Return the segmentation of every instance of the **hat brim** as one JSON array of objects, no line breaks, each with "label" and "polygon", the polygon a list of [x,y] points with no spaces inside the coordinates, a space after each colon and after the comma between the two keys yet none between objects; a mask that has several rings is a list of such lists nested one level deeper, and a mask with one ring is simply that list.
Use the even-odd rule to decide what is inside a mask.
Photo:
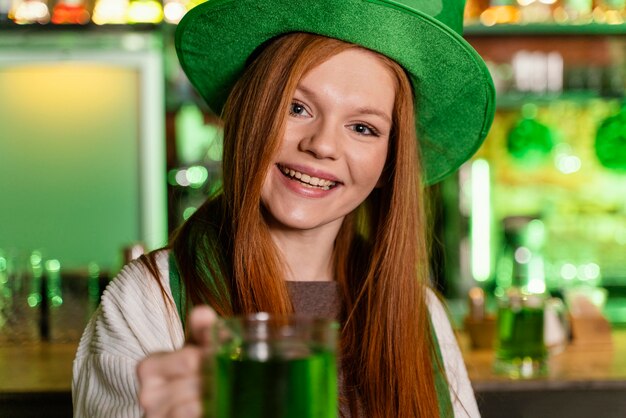
[{"label": "hat brim", "polygon": [[434,184],[455,170],[475,153],[489,131],[495,110],[495,92],[490,74],[482,58],[463,38],[447,26],[428,15],[396,3],[375,2],[370,0],[316,0],[295,2],[291,0],[210,0],[195,7],[186,14],[177,28],[175,44],[180,63],[191,83],[213,111],[219,114],[234,84],[241,74],[248,58],[258,46],[279,35],[292,32],[310,32],[361,45],[395,60],[409,73],[415,92],[416,128],[421,150],[425,184]]}]

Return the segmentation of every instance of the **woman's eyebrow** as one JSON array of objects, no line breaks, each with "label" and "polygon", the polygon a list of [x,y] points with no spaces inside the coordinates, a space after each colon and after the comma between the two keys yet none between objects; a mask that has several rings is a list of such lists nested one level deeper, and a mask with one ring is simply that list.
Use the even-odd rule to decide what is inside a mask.
[{"label": "woman's eyebrow", "polygon": [[361,114],[369,114],[378,116],[383,119],[390,124],[392,124],[392,121],[389,115],[385,112],[375,108],[369,107],[361,107],[356,109],[356,113],[357,112]]},{"label": "woman's eyebrow", "polygon": [[[363,114],[369,114],[377,116],[385,120],[387,123],[392,124],[391,117],[385,112],[379,109],[371,107],[365,106],[367,107],[360,107],[355,110],[356,113]],[[302,85],[298,85],[296,88],[296,92],[299,92],[308,97],[314,100],[317,98],[317,94],[312,90]]]}]

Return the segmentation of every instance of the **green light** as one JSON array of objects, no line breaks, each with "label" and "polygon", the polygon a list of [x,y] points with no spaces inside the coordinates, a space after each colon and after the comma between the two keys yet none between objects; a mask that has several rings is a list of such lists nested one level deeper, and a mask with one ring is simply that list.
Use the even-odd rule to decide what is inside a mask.
[{"label": "green light", "polygon": [[582,164],[581,159],[576,156],[564,156],[557,158],[556,165],[557,169],[561,172],[565,174],[571,174],[577,172],[581,169]]},{"label": "green light", "polygon": [[55,273],[60,271],[60,263],[59,261],[55,259],[50,259],[52,260],[47,260],[45,264],[46,270],[49,272]]},{"label": "green light", "polygon": [[471,168],[471,191],[472,197],[471,202],[471,266],[472,274],[475,280],[481,282],[488,280],[491,274],[491,222],[490,169],[489,164],[486,160],[480,159],[473,162]]},{"label": "green light", "polygon": [[201,166],[192,166],[187,169],[186,174],[187,181],[189,182],[190,187],[195,188],[200,188],[206,181],[208,177],[208,171],[205,167]]},{"label": "green light", "polygon": [[30,307],[32,308],[37,307],[41,300],[41,295],[35,293],[31,293],[27,298],[27,302]]},{"label": "green light", "polygon": [[178,170],[174,169],[172,169],[167,173],[168,183],[173,186],[179,185],[176,179],[177,173],[178,175]]},{"label": "green light", "polygon": [[577,275],[577,267],[570,263],[564,263],[560,270],[561,277],[565,280],[573,280]]},{"label": "green light", "polygon": [[99,277],[100,271],[99,265],[96,263],[92,262],[88,264],[88,273],[89,277]]},{"label": "green light", "polygon": [[545,239],[545,227],[544,222],[539,219],[532,219],[528,224],[526,232],[526,242],[529,247],[536,250],[542,247],[544,243]]},{"label": "green light", "polygon": [[521,113],[523,117],[529,119],[533,119],[537,117],[538,113],[538,107],[533,103],[526,103],[522,106],[521,111]]},{"label": "green light", "polygon": [[544,263],[542,257],[538,255],[534,255],[529,262],[528,269],[529,276],[530,278],[528,284],[528,292],[533,293],[540,294],[546,292],[545,276]]},{"label": "green light", "polygon": [[583,274],[583,276],[590,280],[597,279],[600,277],[600,268],[598,264],[594,263],[590,263],[588,264],[583,266],[582,270]]},{"label": "green light", "polygon": [[0,256],[0,284],[6,284],[8,281],[8,277],[7,270],[8,268],[7,263],[8,265],[6,258],[2,256]]},{"label": "green light", "polygon": [[528,283],[528,291],[531,293],[537,294],[541,294],[545,292],[546,288],[545,282],[543,280],[537,279],[530,279]]},{"label": "green light", "polygon": [[42,256],[41,252],[37,251],[33,251],[30,257],[30,262],[33,267],[39,266],[41,264],[42,260]]},{"label": "green light", "polygon": [[56,295],[51,298],[51,304],[53,307],[57,307],[62,305],[63,301],[62,297],[60,296]]},{"label": "green light", "polygon": [[188,207],[184,210],[183,215],[183,219],[186,220],[198,209],[195,207]]}]

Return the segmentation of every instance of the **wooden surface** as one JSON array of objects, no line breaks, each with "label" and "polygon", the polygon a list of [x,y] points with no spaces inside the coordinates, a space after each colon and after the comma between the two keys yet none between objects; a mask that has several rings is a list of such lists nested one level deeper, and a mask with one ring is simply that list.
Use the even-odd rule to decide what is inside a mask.
[{"label": "wooden surface", "polygon": [[626,330],[612,332],[612,344],[594,344],[580,345],[570,344],[561,353],[551,355],[548,362],[548,375],[541,378],[516,380],[501,376],[495,375],[492,371],[494,356],[493,350],[470,350],[467,338],[462,334],[459,339],[469,376],[476,392],[491,391],[580,389],[626,389]]},{"label": "wooden surface", "polygon": [[71,391],[72,364],[77,348],[77,343],[63,344],[40,343],[18,346],[0,346],[0,393],[54,392],[67,392]]},{"label": "wooden surface", "polygon": [[[467,338],[460,334],[459,339],[470,378],[477,392],[498,390],[553,389],[577,388],[612,389],[626,389],[626,330],[612,332],[612,344],[599,344],[584,346],[569,345],[562,353],[550,357],[547,377],[528,380],[515,380],[505,377],[494,375],[492,371],[493,357],[493,350],[470,350]],[[72,362],[75,355],[77,344],[60,344],[40,343],[35,345],[15,346],[0,346],[0,393],[55,392],[69,392],[71,388]]]}]

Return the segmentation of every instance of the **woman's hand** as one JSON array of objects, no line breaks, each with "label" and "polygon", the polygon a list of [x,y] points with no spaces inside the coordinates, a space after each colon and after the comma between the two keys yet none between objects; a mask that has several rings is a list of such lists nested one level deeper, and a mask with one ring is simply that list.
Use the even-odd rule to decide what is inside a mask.
[{"label": "woman's hand", "polygon": [[188,323],[191,340],[181,349],[173,352],[159,353],[152,354],[139,363],[137,370],[140,385],[139,396],[139,402],[144,411],[146,418],[170,418],[183,417],[187,418],[200,417],[202,413],[202,381],[201,373],[203,360],[210,347],[210,330],[216,320],[216,313],[207,306],[200,306],[193,309],[189,317]]}]

